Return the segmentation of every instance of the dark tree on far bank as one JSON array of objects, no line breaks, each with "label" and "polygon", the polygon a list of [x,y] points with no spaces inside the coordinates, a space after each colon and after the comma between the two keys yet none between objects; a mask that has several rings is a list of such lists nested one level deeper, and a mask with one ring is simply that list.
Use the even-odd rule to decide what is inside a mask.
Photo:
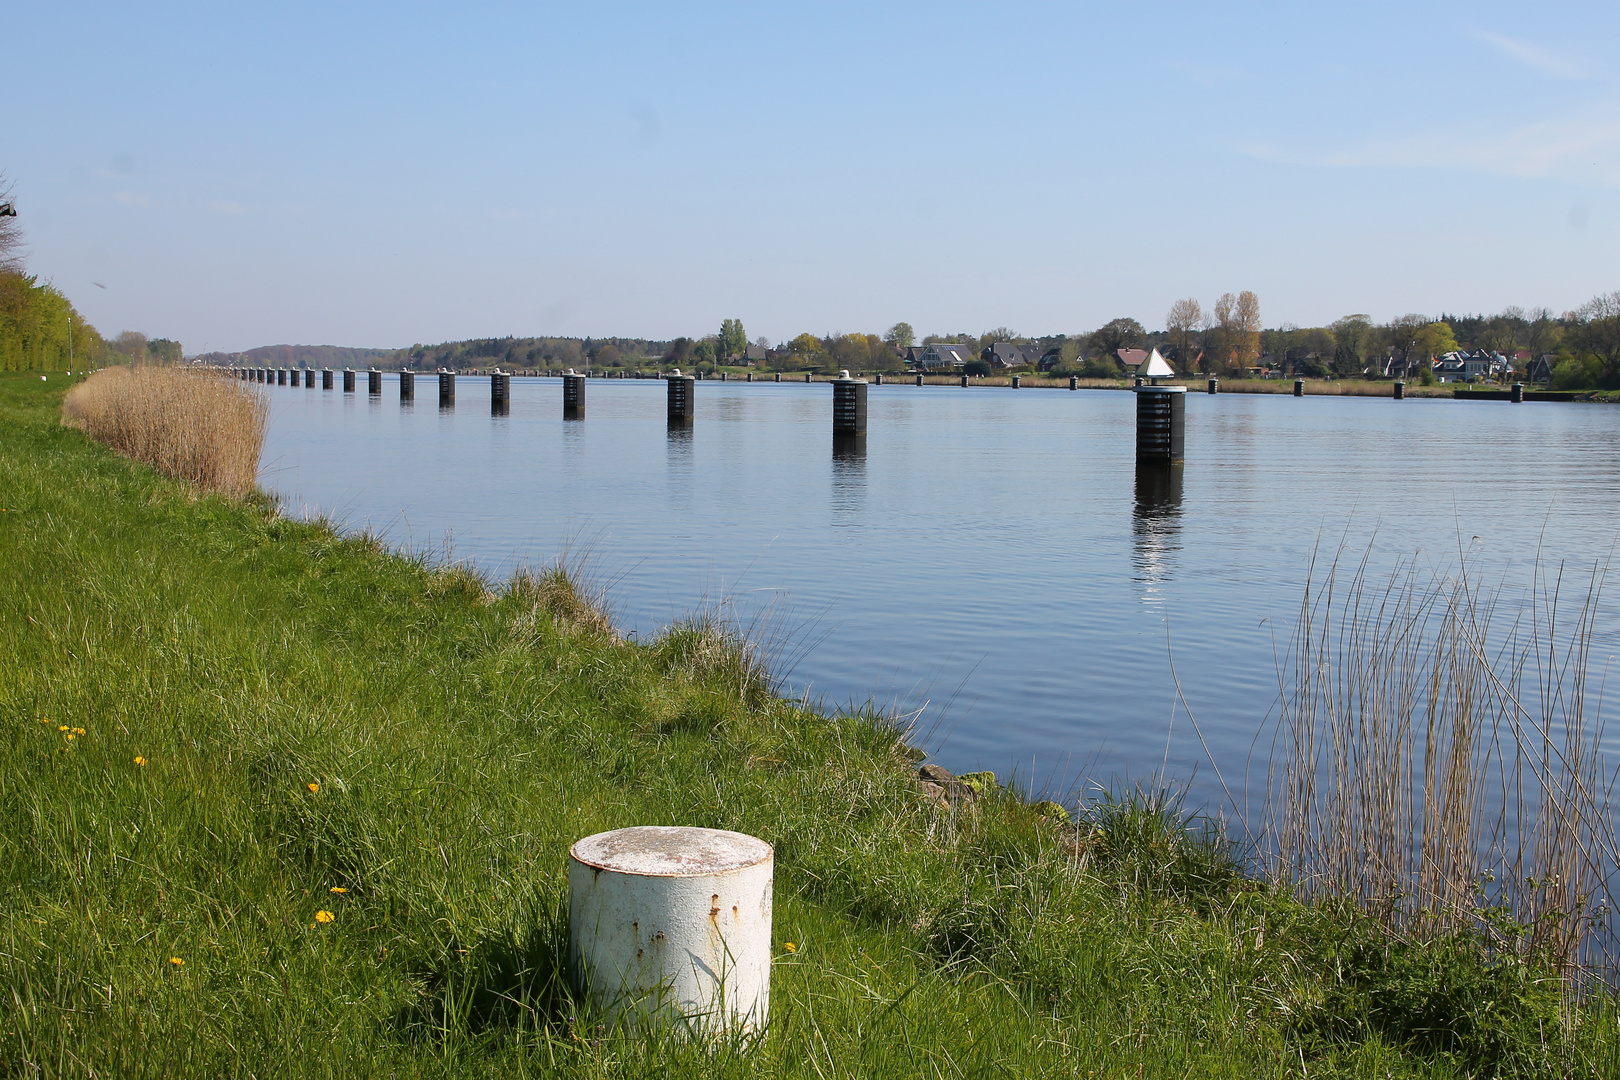
[{"label": "dark tree on far bank", "polygon": [[1114,319],[1099,328],[1091,334],[1089,344],[1093,353],[1111,357],[1115,355],[1119,349],[1140,347],[1147,335],[1145,330],[1135,318],[1123,317]]}]

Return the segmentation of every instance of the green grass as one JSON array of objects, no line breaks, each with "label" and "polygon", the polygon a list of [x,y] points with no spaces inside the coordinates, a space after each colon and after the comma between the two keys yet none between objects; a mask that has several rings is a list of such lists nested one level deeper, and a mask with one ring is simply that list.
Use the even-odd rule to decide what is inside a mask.
[{"label": "green grass", "polygon": [[[915,755],[877,717],[823,715],[776,698],[745,648],[698,624],[637,645],[605,633],[563,580],[542,574],[490,592],[473,574],[395,556],[368,539],[278,518],[269,506],[198,496],[56,424],[62,381],[0,377],[0,871],[0,1077],[1036,1076],[1615,1076],[1620,1070],[1614,1014],[1600,998],[1564,1013],[1557,981],[1517,961],[1494,963],[1468,939],[1403,944],[1352,911],[1300,904],[1243,876],[1223,840],[1154,791],[1101,800],[1069,828],[1002,788],[957,814],[928,804],[908,779]],[[696,1046],[605,1037],[562,982],[567,845],[596,831],[646,822],[735,828],[777,846],[776,958],[769,1033],[756,1044]]]}]

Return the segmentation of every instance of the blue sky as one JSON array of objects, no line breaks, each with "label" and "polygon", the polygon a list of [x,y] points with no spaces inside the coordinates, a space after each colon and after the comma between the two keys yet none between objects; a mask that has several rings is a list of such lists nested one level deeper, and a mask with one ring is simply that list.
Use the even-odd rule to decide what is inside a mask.
[{"label": "blue sky", "polygon": [[924,333],[1009,327],[1030,334],[1085,331],[1123,314],[1156,329],[1175,298],[1254,289],[1266,323],[1321,324],[1343,315],[1572,307],[1620,281],[1620,4],[501,4],[54,4],[10,9],[0,165],[14,183],[32,271],[56,282],[104,334],[132,328],[181,340],[189,352],[288,342],[384,347],[495,335],[698,335],[740,316],[752,337],[883,329],[903,319]]}]

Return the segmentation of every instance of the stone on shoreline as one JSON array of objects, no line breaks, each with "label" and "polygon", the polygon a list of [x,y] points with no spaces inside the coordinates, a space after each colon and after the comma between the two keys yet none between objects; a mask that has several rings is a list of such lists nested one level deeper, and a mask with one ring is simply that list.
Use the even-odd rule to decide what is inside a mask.
[{"label": "stone on shoreline", "polygon": [[932,802],[941,807],[949,807],[971,803],[975,797],[974,790],[943,767],[933,764],[927,764],[918,768],[917,781],[925,796]]}]

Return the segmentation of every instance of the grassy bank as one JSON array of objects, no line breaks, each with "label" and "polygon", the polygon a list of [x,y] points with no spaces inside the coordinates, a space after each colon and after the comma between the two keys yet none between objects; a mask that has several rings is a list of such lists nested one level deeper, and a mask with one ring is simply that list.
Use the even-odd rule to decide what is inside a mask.
[{"label": "grassy bank", "polygon": [[[205,496],[99,447],[59,423],[60,384],[0,376],[0,672],[0,890],[0,1075],[13,1076],[1244,1076],[1614,1076],[1620,1069],[1616,1018],[1600,998],[1570,1006],[1560,981],[1533,957],[1492,957],[1467,933],[1405,939],[1332,900],[1307,904],[1243,876],[1221,838],[1148,797],[1097,803],[1068,827],[994,787],[970,805],[937,806],[913,780],[914,754],[875,717],[828,717],[775,697],[746,650],[705,626],[677,626],[654,642],[620,641],[562,576],[525,577],[492,590],[470,573],[397,557],[367,539],[280,518],[262,502]],[[591,832],[645,822],[736,828],[768,839],[779,852],[771,1030],[757,1047],[652,1045],[604,1037],[561,982],[567,844]]]}]

